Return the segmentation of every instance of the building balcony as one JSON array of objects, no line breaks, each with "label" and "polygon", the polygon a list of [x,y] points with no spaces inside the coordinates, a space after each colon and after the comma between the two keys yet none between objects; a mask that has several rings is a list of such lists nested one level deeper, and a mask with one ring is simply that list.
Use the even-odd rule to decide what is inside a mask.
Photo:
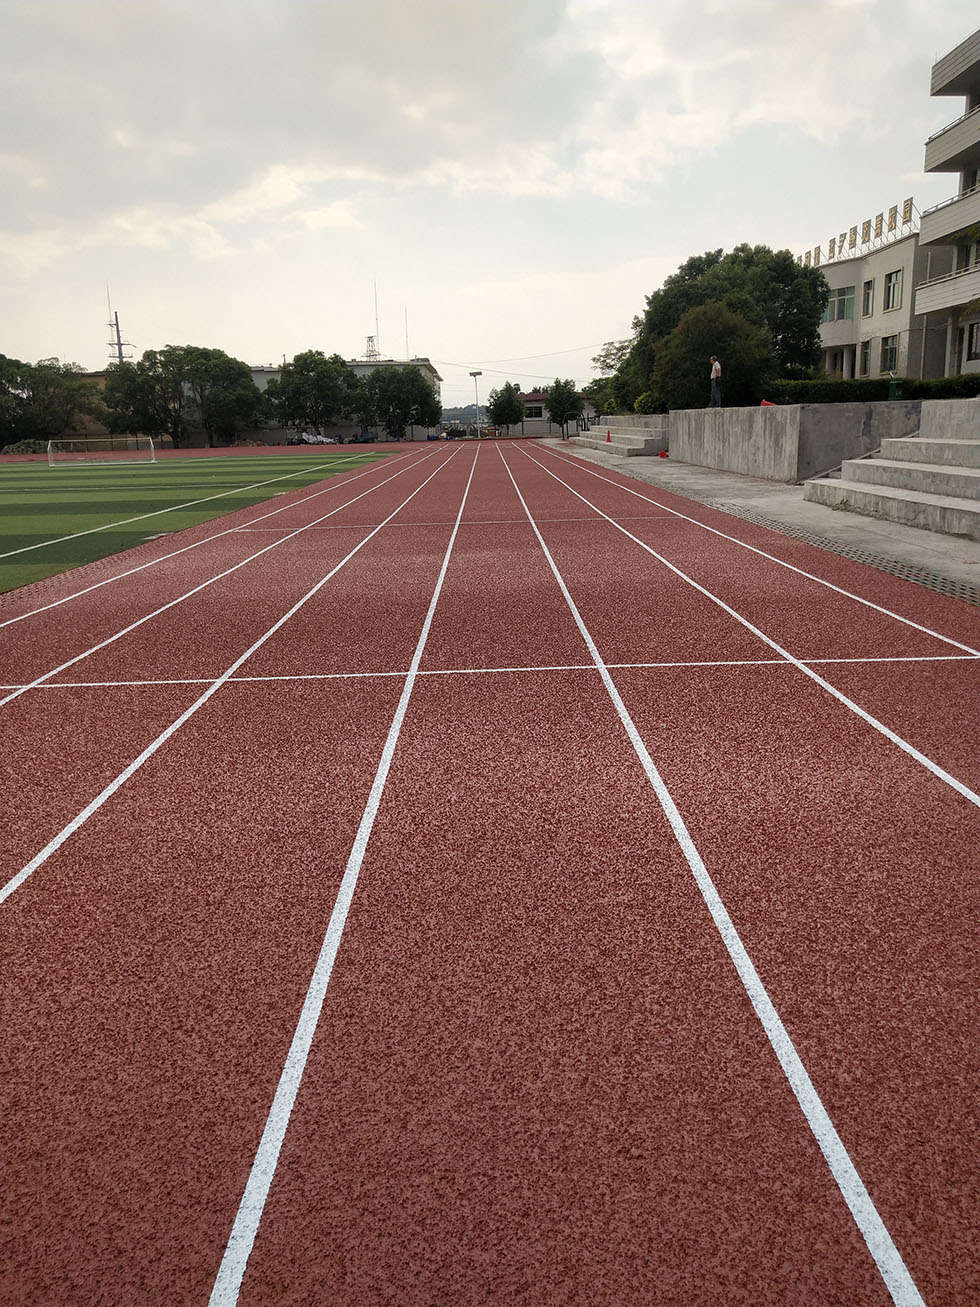
[{"label": "building balcony", "polygon": [[953,309],[980,297],[980,264],[974,264],[968,268],[920,283],[915,292],[915,314],[922,314],[937,311]]},{"label": "building balcony", "polygon": [[980,223],[980,184],[927,210],[921,215],[919,239],[921,245],[940,243],[947,244],[966,243],[968,230]]},{"label": "building balcony", "polygon": [[924,169],[928,172],[957,172],[980,165],[980,106],[967,113],[933,134],[926,142]]},{"label": "building balcony", "polygon": [[957,95],[967,95],[973,90],[980,88],[980,29],[968,37],[932,67],[930,95],[934,96]]}]

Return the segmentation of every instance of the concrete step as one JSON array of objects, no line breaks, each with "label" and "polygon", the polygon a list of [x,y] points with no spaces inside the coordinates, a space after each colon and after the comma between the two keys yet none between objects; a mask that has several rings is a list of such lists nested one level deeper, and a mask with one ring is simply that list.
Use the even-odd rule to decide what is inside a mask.
[{"label": "concrete step", "polygon": [[666,437],[648,433],[641,435],[612,432],[608,442],[604,434],[594,430],[588,434],[584,433],[574,438],[574,443],[589,448],[606,451],[623,457],[640,456],[654,456],[667,447]]},{"label": "concrete step", "polygon": [[916,462],[877,457],[844,461],[841,476],[844,480],[908,490],[913,492],[959,498],[980,500],[980,468]]},{"label": "concrete step", "polygon": [[630,414],[624,415],[603,416],[594,421],[594,429],[626,429],[633,430],[638,429],[658,431],[667,427],[669,418],[667,414],[656,414],[648,415]]},{"label": "concrete step", "polygon": [[846,480],[835,481],[816,479],[805,482],[804,498],[808,501],[937,532],[980,540],[980,502],[970,499],[912,492],[908,490]]},{"label": "concrete step", "polygon": [[950,464],[955,466],[980,468],[980,438],[975,440],[922,438],[917,436],[905,438],[890,438],[882,440],[881,457],[886,458],[935,464]]}]

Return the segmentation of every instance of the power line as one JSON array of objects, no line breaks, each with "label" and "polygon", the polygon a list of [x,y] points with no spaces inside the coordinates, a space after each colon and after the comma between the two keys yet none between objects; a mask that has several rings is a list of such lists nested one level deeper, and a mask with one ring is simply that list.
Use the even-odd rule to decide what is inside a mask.
[{"label": "power line", "polygon": [[[546,381],[555,380],[551,375],[534,374],[514,369],[503,371],[499,369],[485,368],[485,371],[504,376],[516,376]],[[445,360],[433,359],[432,362],[445,367],[457,367],[467,369],[474,365],[470,363],[461,363]]]},{"label": "power line", "polygon": [[511,358],[484,361],[489,364],[508,362],[526,361],[572,353],[577,353],[592,349],[598,349],[609,342],[600,342],[602,343],[596,344],[531,356],[518,356]]}]

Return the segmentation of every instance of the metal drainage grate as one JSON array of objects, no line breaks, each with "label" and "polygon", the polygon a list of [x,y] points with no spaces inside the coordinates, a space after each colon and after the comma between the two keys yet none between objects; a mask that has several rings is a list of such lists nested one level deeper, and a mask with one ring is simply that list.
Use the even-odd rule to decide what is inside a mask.
[{"label": "metal drainage grate", "polygon": [[755,511],[730,502],[712,499],[702,499],[706,505],[828,551],[920,585],[945,596],[959,599],[980,608],[980,586],[952,579],[923,568],[904,563],[891,557],[848,546],[836,541],[793,526]]}]

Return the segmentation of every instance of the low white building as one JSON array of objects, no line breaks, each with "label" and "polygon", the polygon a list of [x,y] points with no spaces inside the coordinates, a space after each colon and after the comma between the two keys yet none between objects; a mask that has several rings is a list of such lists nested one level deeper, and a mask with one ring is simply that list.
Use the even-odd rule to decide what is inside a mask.
[{"label": "low white building", "polygon": [[946,326],[935,317],[915,312],[915,288],[928,277],[953,266],[950,252],[922,250],[918,235],[911,234],[865,253],[824,264],[821,269],[832,291],[820,328],[822,365],[826,374],[847,379],[893,375],[920,378],[943,376],[945,362]]},{"label": "low white building", "polygon": [[927,172],[957,174],[958,184],[955,195],[922,214],[920,232],[921,247],[946,258],[950,266],[936,267],[916,289],[916,311],[942,326],[945,334],[944,375],[980,372],[980,174],[980,28],[933,65],[931,76],[932,96],[965,96],[965,112],[926,141],[924,167]]}]

